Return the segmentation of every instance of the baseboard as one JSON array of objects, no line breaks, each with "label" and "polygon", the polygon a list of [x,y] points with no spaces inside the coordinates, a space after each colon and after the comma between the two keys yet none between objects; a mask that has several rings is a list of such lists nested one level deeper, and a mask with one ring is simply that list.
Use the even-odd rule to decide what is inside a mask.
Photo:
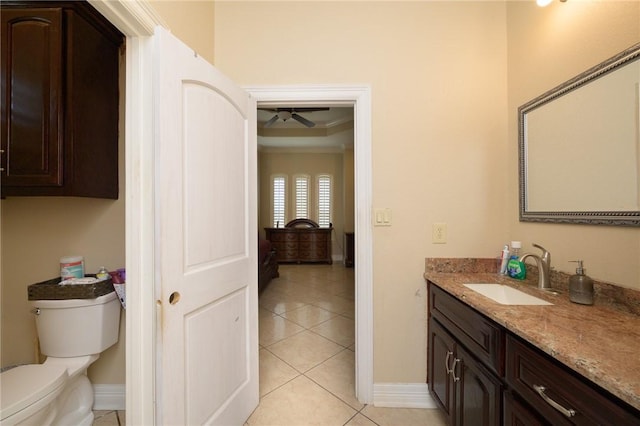
[{"label": "baseboard", "polygon": [[438,408],[435,402],[429,393],[428,388],[428,384],[424,383],[375,383],[373,390],[373,405],[377,407],[424,408]]},{"label": "baseboard", "polygon": [[93,410],[125,410],[126,405],[125,390],[125,384],[93,384],[94,394],[94,403]]}]

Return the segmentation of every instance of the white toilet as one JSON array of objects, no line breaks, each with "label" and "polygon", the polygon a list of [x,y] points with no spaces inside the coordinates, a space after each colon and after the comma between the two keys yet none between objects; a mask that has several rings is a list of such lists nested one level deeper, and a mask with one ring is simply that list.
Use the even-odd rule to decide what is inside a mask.
[{"label": "white toilet", "polygon": [[36,316],[36,323],[41,352],[48,357],[43,364],[36,364],[19,366],[0,373],[0,422],[3,426],[16,425],[91,425],[94,417],[92,410],[94,398],[92,386],[86,374],[88,366],[98,359],[100,354],[118,341],[120,314],[120,303],[114,291],[94,299],[38,300],[29,301]]}]

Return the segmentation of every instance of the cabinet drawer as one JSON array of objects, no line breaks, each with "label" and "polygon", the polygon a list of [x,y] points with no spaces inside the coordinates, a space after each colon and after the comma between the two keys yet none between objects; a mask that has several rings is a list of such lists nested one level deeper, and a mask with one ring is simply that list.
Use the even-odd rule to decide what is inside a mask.
[{"label": "cabinet drawer", "polygon": [[499,376],[502,377],[504,373],[504,330],[498,325],[438,287],[429,282],[429,306],[430,314],[454,334],[463,345],[476,357],[483,362]]},{"label": "cabinet drawer", "polygon": [[[508,335],[506,341],[506,383],[526,400],[547,420],[552,424],[605,425],[623,425],[640,424],[640,413],[602,389],[573,373],[547,355],[512,336]],[[540,394],[540,386],[544,388],[544,396]],[[560,405],[555,409],[553,403]],[[573,415],[566,411],[573,410]]]}]

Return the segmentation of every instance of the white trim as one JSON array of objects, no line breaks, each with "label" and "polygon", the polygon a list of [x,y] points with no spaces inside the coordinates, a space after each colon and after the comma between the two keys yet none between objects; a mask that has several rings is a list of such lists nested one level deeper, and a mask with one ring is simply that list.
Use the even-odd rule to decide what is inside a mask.
[{"label": "white trim", "polygon": [[341,85],[337,86],[325,85],[296,85],[292,86],[250,86],[244,87],[257,101],[261,107],[276,106],[285,103],[289,106],[354,106],[354,130],[355,192],[355,219],[356,257],[355,262],[358,266],[355,272],[356,288],[356,396],[361,403],[370,404],[373,400],[373,276],[371,215],[372,203],[371,123],[371,87],[366,85]]},{"label": "white trim", "polygon": [[167,27],[160,15],[155,11],[148,1],[142,0],[87,0],[91,5],[101,13],[126,36],[148,36],[153,35],[154,28],[159,25]]},{"label": "white trim", "polygon": [[439,408],[429,393],[427,383],[376,383],[374,386],[374,392],[373,405],[377,407],[404,408],[423,408],[432,409]]},{"label": "white trim", "polygon": [[126,353],[126,425],[155,425],[156,310],[154,284],[154,216],[153,169],[154,159],[153,140],[153,95],[152,91],[153,69],[152,44],[151,36],[155,27],[164,24],[147,0],[90,0],[91,4],[126,35],[126,84],[125,147],[126,169],[125,188],[126,265],[128,282],[135,283],[127,288]]},{"label": "white trim", "polygon": [[126,404],[125,390],[126,388],[126,384],[93,384],[94,400],[93,410],[125,410]]}]

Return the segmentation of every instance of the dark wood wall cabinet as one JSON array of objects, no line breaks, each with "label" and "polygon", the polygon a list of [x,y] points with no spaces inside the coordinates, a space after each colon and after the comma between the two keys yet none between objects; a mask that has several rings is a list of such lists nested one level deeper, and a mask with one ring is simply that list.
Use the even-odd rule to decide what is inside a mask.
[{"label": "dark wood wall cabinet", "polygon": [[446,292],[429,281],[428,360],[428,386],[431,394],[445,414],[450,425],[622,425],[640,424],[640,412],[530,344]]},{"label": "dark wood wall cabinet", "polygon": [[320,228],[318,224],[311,220],[307,219],[296,219],[291,221],[283,228],[265,228],[266,235],[266,239],[270,241],[276,251],[278,263],[332,263],[331,236],[333,228]]},{"label": "dark wood wall cabinet", "polygon": [[3,1],[1,19],[1,139],[2,196],[76,196],[118,199],[119,56],[124,39],[119,31],[86,2],[33,2]]}]

